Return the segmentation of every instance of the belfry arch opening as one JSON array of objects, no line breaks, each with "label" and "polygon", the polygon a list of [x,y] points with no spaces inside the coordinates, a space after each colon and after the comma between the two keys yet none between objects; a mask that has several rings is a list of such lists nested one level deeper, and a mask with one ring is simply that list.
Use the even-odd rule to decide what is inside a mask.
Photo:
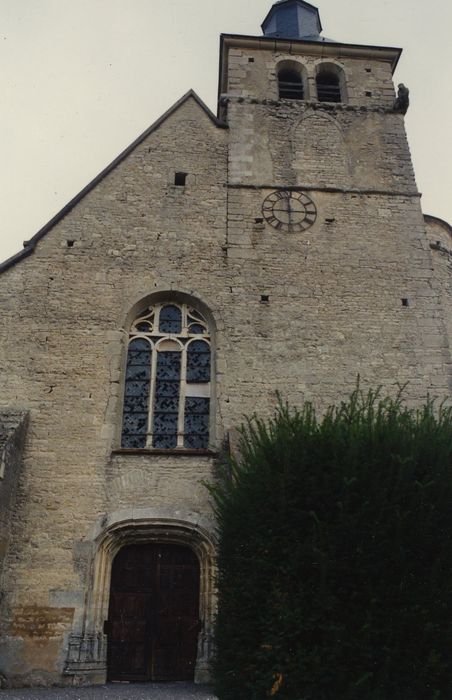
[{"label": "belfry arch opening", "polygon": [[305,90],[302,70],[302,66],[294,61],[283,61],[277,66],[278,89],[279,99],[300,100],[305,99]]},{"label": "belfry arch opening", "polygon": [[334,64],[321,64],[317,69],[316,79],[317,95],[318,101],[322,102],[339,103],[345,101],[345,89],[343,73],[339,67]]}]

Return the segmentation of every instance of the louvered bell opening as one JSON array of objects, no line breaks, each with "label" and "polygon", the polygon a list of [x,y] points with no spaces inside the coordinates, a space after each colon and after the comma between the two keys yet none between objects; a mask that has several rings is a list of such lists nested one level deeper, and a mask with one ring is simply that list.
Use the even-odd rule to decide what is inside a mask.
[{"label": "louvered bell opening", "polygon": [[279,94],[279,99],[304,100],[304,92],[302,80],[299,74],[296,71],[284,70],[278,74]]},{"label": "louvered bell opening", "polygon": [[320,74],[317,78],[317,94],[319,102],[333,102],[337,103],[341,102],[341,93],[339,83],[339,78],[335,75],[331,73]]}]

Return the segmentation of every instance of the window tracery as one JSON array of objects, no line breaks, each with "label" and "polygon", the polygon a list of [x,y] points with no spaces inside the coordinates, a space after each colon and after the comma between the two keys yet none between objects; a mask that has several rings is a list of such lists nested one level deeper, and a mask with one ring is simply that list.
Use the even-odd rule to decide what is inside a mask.
[{"label": "window tracery", "polygon": [[207,321],[199,311],[187,304],[160,303],[150,306],[133,322],[129,336],[125,381],[121,448],[150,449],[207,449],[209,442],[210,395],[211,379],[211,342]]}]

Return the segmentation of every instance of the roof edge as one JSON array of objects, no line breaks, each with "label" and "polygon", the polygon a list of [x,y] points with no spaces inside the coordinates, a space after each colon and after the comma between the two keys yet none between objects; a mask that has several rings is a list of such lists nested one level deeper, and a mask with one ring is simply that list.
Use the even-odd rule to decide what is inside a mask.
[{"label": "roof edge", "polygon": [[192,97],[213,123],[216,127],[227,129],[227,125],[218,118],[201,99],[194,90],[190,89],[142,133],[74,197],[31,238],[23,243],[24,249],[0,263],[0,274],[33,253],[38,242],[61,220],[98,184],[144,140],[159,127],[184,103]]},{"label": "roof edge", "polygon": [[424,214],[424,219],[426,223],[437,223],[444,227],[452,238],[452,225],[450,224],[446,221],[438,217],[432,215],[426,214]]},{"label": "roof edge", "polygon": [[[284,0],[287,2],[292,1],[299,2],[305,6],[316,11],[319,24],[319,35],[323,30],[321,22],[319,9],[315,6],[305,0]],[[262,31],[263,27],[275,12],[275,7],[279,4],[283,4],[283,2],[275,2],[272,6],[261,24]]]},{"label": "roof edge", "polygon": [[295,46],[308,46],[317,49],[316,54],[321,46],[323,52],[332,52],[340,50],[349,50],[355,53],[361,51],[364,53],[369,52],[377,52],[382,54],[387,51],[389,61],[389,54],[392,54],[391,62],[392,72],[394,73],[403,50],[399,47],[349,43],[328,40],[314,41],[316,40],[260,36],[224,33],[220,35],[222,48],[228,40],[233,41],[253,42],[261,47],[266,44],[276,46],[281,46],[285,44],[289,46],[289,53]]}]

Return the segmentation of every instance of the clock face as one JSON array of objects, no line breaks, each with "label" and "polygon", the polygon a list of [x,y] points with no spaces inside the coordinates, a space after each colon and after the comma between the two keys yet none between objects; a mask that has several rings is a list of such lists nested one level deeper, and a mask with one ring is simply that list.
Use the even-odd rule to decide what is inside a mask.
[{"label": "clock face", "polygon": [[278,230],[286,232],[300,232],[305,230],[313,224],[316,218],[317,212],[314,202],[305,194],[299,191],[287,190],[280,190],[274,192],[267,196],[263,203],[262,210],[263,216],[269,224]]}]

